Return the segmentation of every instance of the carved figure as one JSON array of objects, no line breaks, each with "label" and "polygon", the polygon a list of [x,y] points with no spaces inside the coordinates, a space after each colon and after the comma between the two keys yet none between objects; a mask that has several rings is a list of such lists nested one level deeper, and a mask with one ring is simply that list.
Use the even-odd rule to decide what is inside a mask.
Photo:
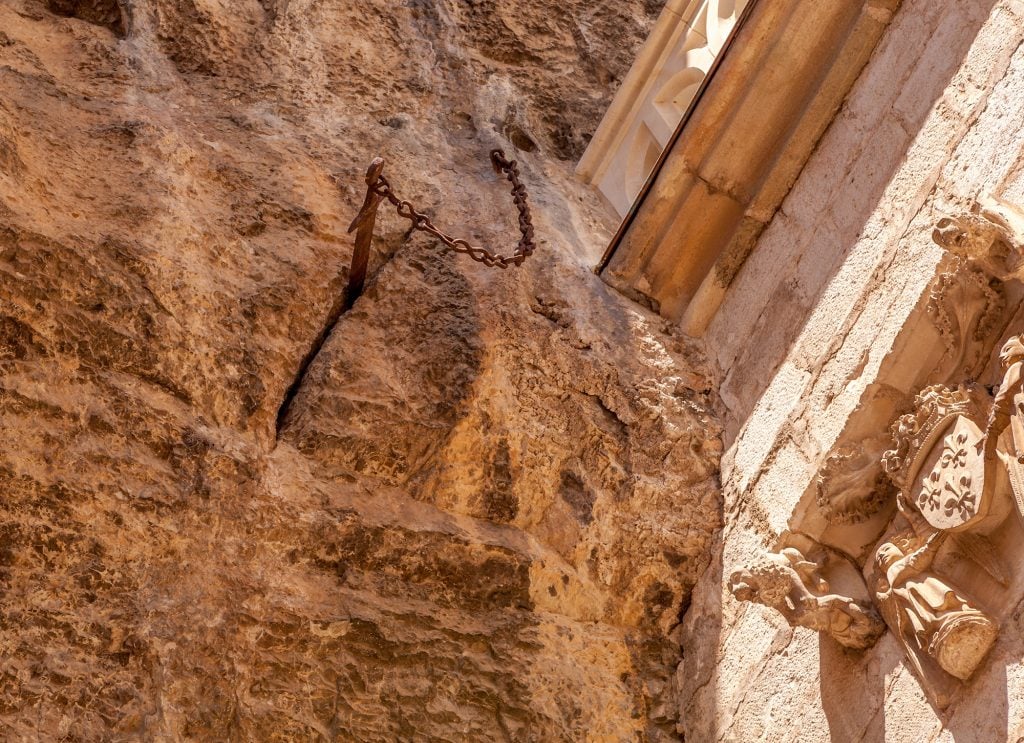
[{"label": "carved figure", "polygon": [[[756,602],[778,611],[792,627],[798,626],[829,634],[839,643],[850,648],[862,649],[872,646],[886,627],[870,602],[832,593],[828,581],[821,575],[822,563],[809,560],[800,549],[791,546],[782,549],[779,553],[768,553],[761,563],[753,567],[736,571],[730,578],[730,590],[738,600]],[[827,559],[827,553],[821,549],[822,560]]]},{"label": "carved figure", "polygon": [[1024,275],[1024,214],[1016,206],[992,196],[988,196],[981,202],[975,205],[971,212],[954,218],[945,218],[939,221],[933,233],[933,240],[948,251],[966,260],[972,261],[992,277],[1004,282],[1013,279],[1021,280]]},{"label": "carved figure", "polygon": [[[986,434],[987,453],[990,457],[994,452],[1007,470],[1019,513],[1024,518],[1024,336],[1013,336],[1007,340],[1000,352],[1000,359],[1004,375],[990,413]],[[1009,426],[1012,435],[1000,445],[1000,437]]]},{"label": "carved figure", "polygon": [[882,543],[875,553],[876,580],[875,595],[884,617],[905,650],[919,676],[926,682],[934,678],[934,665],[956,678],[964,680],[970,677],[993,645],[998,633],[995,623],[972,603],[964,594],[931,571],[932,562],[939,548],[948,535],[939,531],[924,540],[910,532],[902,532]]}]

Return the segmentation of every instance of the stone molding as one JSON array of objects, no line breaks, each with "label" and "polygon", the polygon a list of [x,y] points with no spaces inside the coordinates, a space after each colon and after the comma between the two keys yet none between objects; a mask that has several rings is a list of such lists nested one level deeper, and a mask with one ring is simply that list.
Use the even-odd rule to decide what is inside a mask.
[{"label": "stone molding", "polygon": [[743,23],[681,128],[608,251],[600,275],[623,293],[651,306],[668,318],[681,321],[685,333],[701,335],[721,304],[722,299],[853,85],[900,2],[896,0],[873,0],[863,3],[808,3],[795,0],[753,4],[744,15]]},{"label": "stone molding", "polygon": [[671,0],[666,5],[645,44],[618,91],[577,168],[577,172],[589,183],[596,186],[621,218],[625,216],[692,101],[748,0]]}]

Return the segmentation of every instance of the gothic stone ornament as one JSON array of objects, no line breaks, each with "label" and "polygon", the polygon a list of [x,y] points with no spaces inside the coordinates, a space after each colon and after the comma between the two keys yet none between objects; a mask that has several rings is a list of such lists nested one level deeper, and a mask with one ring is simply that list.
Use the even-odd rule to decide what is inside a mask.
[{"label": "gothic stone ornament", "polygon": [[987,393],[978,385],[964,384],[954,387],[939,385],[928,386],[916,397],[914,411],[899,418],[891,429],[895,446],[883,455],[883,466],[900,491],[897,501],[903,526],[882,540],[875,553],[872,580],[877,604],[926,690],[940,706],[946,706],[955,688],[955,679],[968,680],[985,657],[998,635],[998,626],[969,595],[933,569],[933,563],[944,542],[951,542],[951,553],[967,556],[995,578],[1005,582],[1004,570],[984,534],[1003,521],[1007,514],[1005,475],[997,465],[993,433],[1006,418],[996,420],[995,407],[984,430],[979,423],[990,406]]},{"label": "gothic stone ornament", "polygon": [[888,437],[872,437],[853,445],[843,446],[833,451],[827,458],[815,481],[817,505],[829,524],[851,524],[863,522],[878,512],[894,498],[893,488],[881,464],[881,456],[889,442]]},{"label": "gothic stone ornament", "polygon": [[995,473],[985,449],[986,434],[975,421],[980,420],[985,406],[985,392],[975,385],[961,385],[955,388],[935,385],[925,389],[917,396],[915,411],[901,417],[892,428],[896,447],[883,455],[883,466],[901,490],[903,503],[916,510],[932,530],[965,530],[978,527],[988,516],[994,499],[993,484]]},{"label": "gothic stone ornament", "polygon": [[990,351],[989,345],[1002,313],[1004,302],[1002,284],[1011,280],[1024,281],[1024,213],[1018,207],[992,196],[987,196],[973,206],[969,213],[940,220],[933,232],[933,240],[955,257],[931,285],[928,311],[940,332],[948,352],[945,362],[933,377],[936,381],[958,379],[978,375],[987,362]]},{"label": "gothic stone ornament", "polygon": [[845,647],[860,649],[872,647],[886,627],[869,600],[855,598],[833,592],[823,572],[831,562],[833,569],[845,567],[855,578],[862,593],[865,588],[858,574],[837,554],[806,537],[800,547],[792,544],[775,553],[767,553],[759,563],[751,567],[735,571],[730,578],[730,590],[738,600],[758,603],[778,611],[792,627],[803,627],[828,634]]},{"label": "gothic stone ornament", "polygon": [[1004,306],[1004,299],[999,283],[980,271],[970,268],[965,260],[957,260],[952,268],[942,273],[932,282],[927,311],[939,331],[947,350],[946,361],[937,373],[939,379],[963,378],[965,374],[980,372],[979,365],[984,365],[988,352],[985,344],[995,330]]},{"label": "gothic stone ornament", "polygon": [[[1019,515],[1024,519],[1024,336],[1015,336],[1008,339],[1001,350],[1000,358],[1004,373],[989,419],[987,434],[990,447],[996,449],[999,459],[1006,468]],[[1009,428],[1010,434],[1003,435]]]},{"label": "gothic stone ornament", "polygon": [[940,220],[932,236],[936,243],[953,254],[972,262],[991,276],[1001,281],[1024,278],[1024,213],[1017,207],[996,197],[989,196],[973,206],[970,213]]},{"label": "gothic stone ornament", "polygon": [[969,679],[995,642],[998,632],[995,622],[979,609],[971,598],[931,570],[932,563],[943,542],[949,535],[944,532],[937,532],[926,538],[915,535],[912,531],[904,531],[885,538],[876,551],[874,563],[874,595],[889,626],[903,647],[913,668],[925,686],[942,706],[947,703],[953,688],[944,674],[962,680]]}]

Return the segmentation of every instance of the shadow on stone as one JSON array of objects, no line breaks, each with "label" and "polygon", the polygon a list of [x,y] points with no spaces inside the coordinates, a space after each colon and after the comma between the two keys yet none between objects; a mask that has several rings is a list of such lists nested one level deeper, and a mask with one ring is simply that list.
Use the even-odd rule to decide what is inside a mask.
[{"label": "shadow on stone", "polygon": [[123,38],[126,34],[126,24],[122,10],[117,0],[47,0],[46,5],[50,11],[60,16],[76,18],[92,24],[107,28],[119,38]]}]

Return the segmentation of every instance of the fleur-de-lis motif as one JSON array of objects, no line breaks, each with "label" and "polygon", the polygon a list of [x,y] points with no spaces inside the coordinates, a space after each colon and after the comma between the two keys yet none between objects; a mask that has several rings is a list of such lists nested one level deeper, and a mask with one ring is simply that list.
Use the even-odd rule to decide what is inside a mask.
[{"label": "fleur-de-lis motif", "polygon": [[946,517],[951,516],[954,512],[958,512],[962,518],[971,518],[976,512],[975,496],[970,489],[971,479],[970,475],[963,475],[958,479],[956,488],[951,482],[946,481],[944,489],[952,493],[952,497],[947,499],[943,507]]},{"label": "fleur-de-lis motif", "polygon": [[940,502],[941,486],[939,473],[933,470],[918,496],[918,505],[920,509],[937,510],[940,506]]},{"label": "fleur-de-lis motif", "polygon": [[966,443],[968,438],[966,433],[962,432],[956,436],[956,447],[952,446],[949,437],[944,442],[944,450],[940,461],[942,469],[951,468],[957,469],[966,465],[967,453]]}]

